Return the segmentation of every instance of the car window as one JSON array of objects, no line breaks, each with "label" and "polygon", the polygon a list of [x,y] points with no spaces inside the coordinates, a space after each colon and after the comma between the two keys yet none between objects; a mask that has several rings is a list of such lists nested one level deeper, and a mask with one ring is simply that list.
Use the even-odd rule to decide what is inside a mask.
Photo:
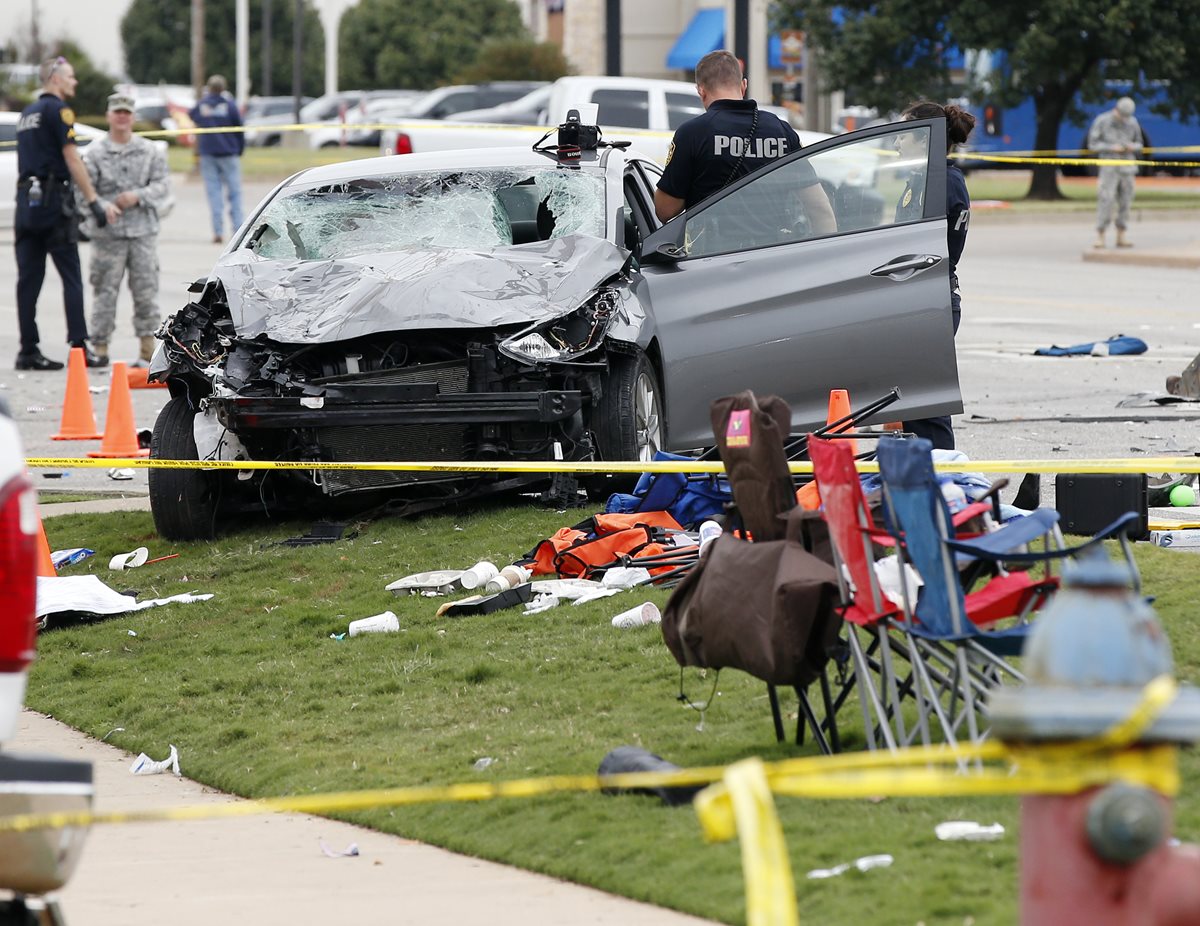
[{"label": "car window", "polygon": [[756,178],[685,217],[685,254],[695,257],[786,244],[816,235],[803,201],[817,189],[826,196],[833,212],[839,234],[922,219],[929,149],[929,128],[923,126],[910,130],[900,130],[828,148],[807,157],[795,158],[761,172]]},{"label": "car window", "polygon": [[432,118],[442,118],[446,116],[476,108],[487,104],[480,102],[479,93],[473,91],[460,91],[448,95],[429,111]]},{"label": "car window", "polygon": [[632,128],[649,128],[649,92],[638,90],[598,89],[592,93],[591,102],[598,104],[598,121],[601,126],[612,126]]},{"label": "car window", "polygon": [[674,130],[685,122],[706,112],[697,94],[689,94],[669,92],[665,94],[667,107],[669,129]]},{"label": "car window", "polygon": [[581,234],[602,237],[605,233],[603,175],[589,171],[566,171],[550,166],[417,173],[343,181],[281,194],[268,204],[243,245],[262,257],[276,259],[329,260],[408,248],[487,249]]},{"label": "car window", "polygon": [[[11,143],[16,141],[16,123],[0,123],[0,143]],[[14,150],[10,148],[8,150]]]}]

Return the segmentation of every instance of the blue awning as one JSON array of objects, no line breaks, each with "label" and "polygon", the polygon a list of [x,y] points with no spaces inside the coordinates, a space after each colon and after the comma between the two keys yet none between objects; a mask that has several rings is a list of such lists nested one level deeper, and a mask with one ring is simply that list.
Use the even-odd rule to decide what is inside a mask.
[{"label": "blue awning", "polygon": [[706,54],[723,46],[725,33],[725,11],[719,8],[699,9],[669,52],[666,61],[668,68],[678,70],[694,70],[700,59]]},{"label": "blue awning", "polygon": [[[670,51],[666,60],[667,67],[674,70],[693,71],[702,56],[725,45],[725,10],[718,8],[699,9]],[[782,69],[780,36],[774,34],[769,36],[768,51],[768,66],[772,69]]]}]

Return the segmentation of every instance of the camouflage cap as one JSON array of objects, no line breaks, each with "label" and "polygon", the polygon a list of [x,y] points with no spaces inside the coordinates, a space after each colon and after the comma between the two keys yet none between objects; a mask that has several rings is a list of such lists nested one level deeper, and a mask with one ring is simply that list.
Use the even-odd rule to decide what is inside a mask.
[{"label": "camouflage cap", "polygon": [[135,109],[134,99],[129,95],[122,93],[114,93],[107,98],[107,111],[111,112],[122,111],[133,113]]}]

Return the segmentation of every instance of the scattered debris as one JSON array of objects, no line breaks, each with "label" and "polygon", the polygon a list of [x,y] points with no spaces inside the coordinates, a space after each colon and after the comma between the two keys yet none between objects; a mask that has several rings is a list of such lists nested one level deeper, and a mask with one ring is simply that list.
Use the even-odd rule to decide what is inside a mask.
[{"label": "scattered debris", "polygon": [[347,524],[325,521],[317,521],[313,526],[308,534],[298,537],[287,539],[280,542],[281,545],[292,547],[310,546],[331,543],[343,539],[351,540],[358,536],[358,531],[353,531],[346,536]]},{"label": "scattered debris", "polygon": [[133,468],[112,468],[107,471],[108,478],[115,481],[123,481],[132,480],[135,474]]},{"label": "scattered debris", "polygon": [[1103,341],[1091,342],[1065,347],[1055,345],[1048,348],[1040,348],[1034,351],[1035,356],[1106,356],[1133,355],[1145,353],[1149,346],[1140,338],[1115,335]]},{"label": "scattered debris", "polygon": [[947,821],[937,825],[934,830],[938,839],[944,841],[992,841],[997,840],[1005,834],[1005,828],[999,823],[984,825],[974,821]]},{"label": "scattered debris", "polygon": [[139,602],[131,595],[123,595],[110,588],[97,576],[88,574],[79,576],[37,577],[37,616],[41,618],[51,614],[68,613],[79,613],[95,615],[115,615],[173,603],[188,603],[212,599],[212,594],[185,593],[167,597]]},{"label": "scattered debris", "polygon": [[114,733],[126,731],[124,727],[116,727],[111,729],[101,738],[101,742],[105,741]]},{"label": "scattered debris", "polygon": [[621,629],[626,629],[654,624],[661,624],[661,614],[659,609],[653,602],[646,602],[633,608],[628,609],[612,618],[612,626]]},{"label": "scattered debris", "polygon": [[1200,548],[1200,530],[1194,529],[1174,529],[1172,530],[1150,530],[1150,540],[1151,544],[1163,547],[1169,547],[1181,549],[1195,549]]},{"label": "scattered debris", "polygon": [[806,876],[809,879],[825,879],[839,876],[852,869],[864,872],[874,869],[890,867],[894,862],[894,857],[889,854],[880,854],[861,857],[849,863],[840,864],[828,869],[815,869],[808,872]]},{"label": "scattered debris", "polygon": [[399,622],[395,613],[389,610],[380,614],[350,622],[348,629],[349,637],[367,633],[394,632],[399,630]]},{"label": "scattered debris", "polygon": [[331,858],[352,857],[356,857],[360,855],[359,849],[356,843],[350,843],[344,850],[335,850],[328,846],[323,839],[319,838],[319,847],[324,855]]},{"label": "scattered debris", "polygon": [[[627,773],[667,773],[679,771],[680,767],[640,747],[632,746],[620,746],[610,751],[601,761],[597,774],[603,777]],[[656,796],[669,806],[691,805],[694,797],[704,786],[698,785],[679,785],[641,788],[620,788],[604,787],[603,792],[607,794],[634,793]]]},{"label": "scattered debris", "polygon": [[61,479],[69,477],[69,473],[63,472],[43,472],[42,475],[44,479]]},{"label": "scattered debris", "polygon": [[398,596],[420,594],[429,597],[448,594],[461,588],[462,570],[439,570],[409,575],[397,580],[386,586],[387,590]]},{"label": "scattered debris", "polygon": [[60,569],[66,566],[74,565],[95,554],[95,551],[85,548],[72,548],[60,551],[55,551],[51,553],[51,561],[56,570]]},{"label": "scattered debris", "polygon": [[489,595],[478,595],[443,605],[437,611],[437,616],[455,617],[487,614],[528,602],[531,598],[533,583],[525,583],[517,587]]},{"label": "scattered debris", "polygon": [[118,554],[112,557],[109,562],[109,570],[121,571],[140,567],[146,563],[149,557],[149,550],[145,547],[139,547],[130,552]]},{"label": "scattered debris", "polygon": [[144,775],[160,774],[170,770],[175,776],[180,776],[179,759],[176,746],[170,745],[170,751],[168,757],[162,760],[152,760],[146,753],[141,753],[134,761],[130,769],[131,774]]},{"label": "scattered debris", "polygon": [[477,772],[486,770],[494,764],[496,760],[492,757],[481,757],[473,763],[472,769]]}]

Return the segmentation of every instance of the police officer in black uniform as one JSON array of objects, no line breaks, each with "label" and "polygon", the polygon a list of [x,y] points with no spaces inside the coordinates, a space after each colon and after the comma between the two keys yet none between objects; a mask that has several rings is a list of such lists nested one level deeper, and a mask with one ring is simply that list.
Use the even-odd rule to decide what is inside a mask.
[{"label": "police officer in black uniform", "polygon": [[72,65],[61,57],[44,61],[39,69],[44,91],[35,102],[23,110],[17,128],[18,178],[14,227],[16,260],[18,265],[17,300],[21,344],[15,365],[17,370],[60,370],[64,364],[44,356],[40,351],[35,309],[44,278],[47,255],[52,259],[62,281],[68,330],[67,339],[72,347],[83,347],[88,367],[106,366],[107,360],[94,355],[86,343],[87,333],[72,181],[77,184],[98,225],[103,226],[121,214],[116,205],[100,203],[76,147],[73,112],[64,101],[73,96],[77,82]]},{"label": "police officer in black uniform", "polygon": [[[744,99],[747,85],[736,57],[728,51],[720,50],[704,55],[695,68],[697,91],[707,112],[683,124],[676,131],[668,153],[666,166],[655,193],[655,211],[664,223],[733,182],[774,160],[801,149],[798,133],[774,115],[759,110],[754,100]],[[836,232],[836,223],[831,205],[813,170],[798,172],[797,195],[808,221],[810,233],[814,235]]]}]

